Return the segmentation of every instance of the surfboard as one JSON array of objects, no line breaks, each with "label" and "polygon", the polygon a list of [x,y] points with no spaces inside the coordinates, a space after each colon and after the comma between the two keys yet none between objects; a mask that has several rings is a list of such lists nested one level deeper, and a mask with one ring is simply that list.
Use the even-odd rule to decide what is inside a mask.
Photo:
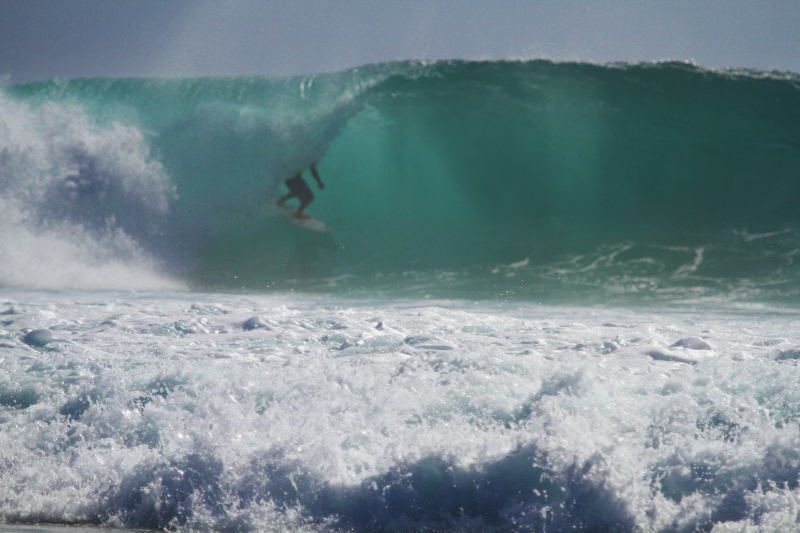
[{"label": "surfboard", "polygon": [[296,208],[285,205],[273,205],[280,217],[286,220],[294,225],[307,230],[315,232],[324,233],[330,232],[331,230],[324,222],[312,217],[300,219],[295,217]]}]

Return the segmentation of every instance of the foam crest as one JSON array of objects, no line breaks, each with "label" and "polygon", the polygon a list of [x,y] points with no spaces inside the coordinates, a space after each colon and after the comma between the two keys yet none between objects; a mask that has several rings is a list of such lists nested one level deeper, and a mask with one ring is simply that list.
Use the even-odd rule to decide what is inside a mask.
[{"label": "foam crest", "polygon": [[0,241],[0,285],[19,287],[57,289],[134,289],[179,288],[181,284],[159,275],[156,261],[145,251],[141,243],[161,231],[175,196],[174,187],[162,165],[151,157],[147,140],[139,129],[115,122],[105,126],[95,123],[78,105],[46,102],[38,106],[21,103],[0,94]]}]

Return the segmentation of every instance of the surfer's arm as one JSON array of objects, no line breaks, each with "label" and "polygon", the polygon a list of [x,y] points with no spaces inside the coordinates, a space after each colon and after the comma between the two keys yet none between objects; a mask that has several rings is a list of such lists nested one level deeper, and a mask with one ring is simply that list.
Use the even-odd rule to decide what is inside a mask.
[{"label": "surfer's arm", "polygon": [[311,165],[310,170],[312,175],[316,181],[320,189],[324,189],[324,184],[321,179],[316,168],[316,164],[315,163]]}]

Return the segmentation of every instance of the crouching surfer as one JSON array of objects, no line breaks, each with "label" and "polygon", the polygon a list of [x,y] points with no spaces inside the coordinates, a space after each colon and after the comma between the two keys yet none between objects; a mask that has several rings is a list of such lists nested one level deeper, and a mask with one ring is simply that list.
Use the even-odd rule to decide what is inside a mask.
[{"label": "crouching surfer", "polygon": [[[308,219],[310,217],[304,213],[305,208],[313,201],[314,195],[306,182],[302,179],[302,170],[284,182],[290,192],[276,201],[277,205],[284,206],[285,202],[295,196],[301,203],[295,213],[295,218],[300,219]],[[312,163],[310,167],[310,171],[320,189],[324,189],[324,184],[321,179],[316,168],[316,163]]]}]

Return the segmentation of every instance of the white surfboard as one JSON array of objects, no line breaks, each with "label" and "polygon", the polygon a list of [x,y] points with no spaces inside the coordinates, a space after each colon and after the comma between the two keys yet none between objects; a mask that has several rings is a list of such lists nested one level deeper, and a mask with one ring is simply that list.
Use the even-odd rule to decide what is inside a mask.
[{"label": "white surfboard", "polygon": [[309,216],[309,218],[298,218],[295,216],[296,212],[296,208],[285,205],[275,205],[275,210],[280,216],[294,225],[307,230],[322,233],[326,233],[331,231],[330,227],[321,221],[315,218]]}]

